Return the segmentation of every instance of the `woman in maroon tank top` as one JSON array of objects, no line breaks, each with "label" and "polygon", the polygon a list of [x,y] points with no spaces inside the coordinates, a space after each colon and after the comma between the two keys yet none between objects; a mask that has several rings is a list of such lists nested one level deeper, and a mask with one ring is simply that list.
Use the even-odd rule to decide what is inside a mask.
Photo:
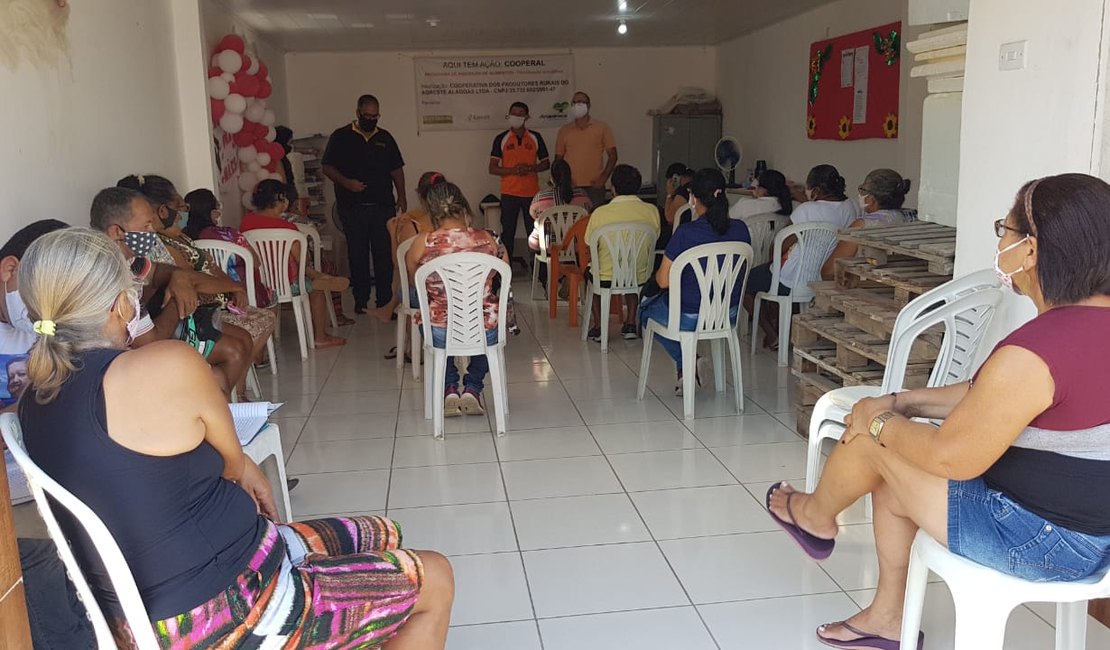
[{"label": "woman in maroon tank top", "polygon": [[[1089,175],[1067,174],[1034,180],[1022,187],[1009,214],[993,224],[999,239],[994,266],[1001,284],[1032,301],[1039,315],[999,342],[973,381],[943,387],[911,390],[858,402],[846,422],[847,430],[829,458],[820,483],[810,495],[781,482],[766,495],[771,516],[814,559],[824,559],[833,551],[838,529],[835,517],[865,494],[873,494],[874,527],[880,574],[873,604],[846,621],[819,626],[816,636],[828,646],[851,648],[890,648],[899,637],[910,548],[919,528],[955,553],[996,570],[1031,581],[1066,581],[1101,575],[1110,565],[1110,504],[1091,487],[1110,483],[1110,403],[1103,395],[1110,378],[1110,255],[1110,185]],[[910,418],[944,420],[939,427]]]}]

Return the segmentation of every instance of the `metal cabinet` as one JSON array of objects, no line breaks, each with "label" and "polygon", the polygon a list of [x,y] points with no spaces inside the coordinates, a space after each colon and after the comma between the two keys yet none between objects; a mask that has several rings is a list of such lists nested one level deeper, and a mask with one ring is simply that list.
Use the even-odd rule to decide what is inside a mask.
[{"label": "metal cabinet", "polygon": [[668,166],[675,162],[681,162],[694,169],[717,166],[714,159],[714,148],[722,134],[721,115],[658,115],[653,117],[653,162],[652,177],[657,185],[660,202],[664,200],[666,179],[664,175]]}]

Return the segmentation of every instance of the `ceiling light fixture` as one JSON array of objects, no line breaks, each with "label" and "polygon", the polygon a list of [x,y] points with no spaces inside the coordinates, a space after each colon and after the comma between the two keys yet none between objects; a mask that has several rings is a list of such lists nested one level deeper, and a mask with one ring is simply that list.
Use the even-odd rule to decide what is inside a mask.
[{"label": "ceiling light fixture", "polygon": [[627,23],[623,20],[621,20],[618,26],[617,31],[619,35],[625,35],[628,31]]},{"label": "ceiling light fixture", "polygon": [[438,18],[431,18],[426,20],[427,24],[430,28],[434,28],[438,27],[439,23],[439,22]]},{"label": "ceiling light fixture", "polygon": [[622,12],[626,12],[628,8],[628,4],[626,0],[621,0],[618,4],[618,10]]},{"label": "ceiling light fixture", "polygon": [[359,29],[366,28],[373,28],[375,24],[368,22],[357,22],[352,24],[351,22],[350,27]]}]

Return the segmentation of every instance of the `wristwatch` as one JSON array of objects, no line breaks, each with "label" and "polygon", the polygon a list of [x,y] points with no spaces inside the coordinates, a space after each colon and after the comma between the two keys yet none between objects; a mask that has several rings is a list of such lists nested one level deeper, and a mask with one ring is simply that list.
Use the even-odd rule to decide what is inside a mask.
[{"label": "wristwatch", "polygon": [[882,445],[880,438],[881,434],[886,422],[895,417],[897,415],[888,411],[876,416],[870,423],[868,431],[874,441]]}]

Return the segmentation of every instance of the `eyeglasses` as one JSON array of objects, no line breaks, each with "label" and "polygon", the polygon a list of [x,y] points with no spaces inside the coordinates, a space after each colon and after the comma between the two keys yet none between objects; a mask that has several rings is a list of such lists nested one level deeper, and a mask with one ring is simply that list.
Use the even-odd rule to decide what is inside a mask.
[{"label": "eyeglasses", "polygon": [[1014,232],[1020,235],[1028,235],[1029,233],[1014,227],[1010,226],[1005,223],[1005,219],[999,219],[994,222],[994,230],[997,237],[1001,239],[1007,230]]}]

